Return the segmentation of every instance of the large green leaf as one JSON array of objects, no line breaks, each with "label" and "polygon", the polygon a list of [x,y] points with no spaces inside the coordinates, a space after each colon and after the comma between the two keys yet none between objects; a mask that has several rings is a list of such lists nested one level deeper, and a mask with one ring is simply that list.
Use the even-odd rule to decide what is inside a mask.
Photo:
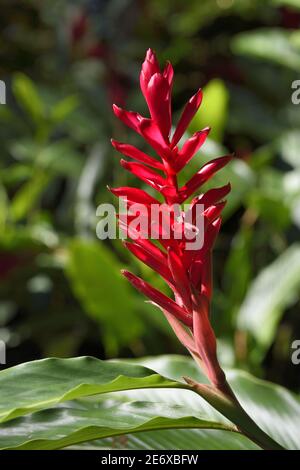
[{"label": "large green leaf", "polygon": [[258,450],[258,447],[248,439],[243,436],[236,433],[230,433],[222,431],[210,429],[200,430],[202,429],[169,429],[167,430],[160,430],[144,432],[140,432],[123,436],[89,442],[75,447],[75,449],[88,449],[92,450],[107,449],[149,450],[219,450]]},{"label": "large green leaf", "polygon": [[68,276],[75,294],[80,301],[86,312],[100,323],[103,340],[108,354],[113,355],[117,352],[119,345],[126,346],[133,340],[139,337],[141,333],[143,325],[142,320],[137,311],[135,301],[135,296],[129,285],[123,278],[120,273],[120,267],[117,260],[109,250],[102,244],[93,241],[79,240],[73,240],[69,247],[69,257],[66,270]]},{"label": "large green leaf", "polygon": [[[288,448],[293,449],[299,448],[300,432],[298,424],[300,417],[300,399],[283,388],[255,378],[247,373],[239,371],[229,371],[227,375],[230,383],[241,402],[247,411],[263,429]],[[147,433],[130,434],[125,438],[92,442],[87,444],[86,448],[113,448],[178,449],[256,449],[257,446],[242,436],[214,430],[181,430],[159,431]],[[160,403],[168,407],[183,408],[189,416],[204,417],[210,421],[226,424],[228,421],[196,394],[189,390],[169,389],[141,389],[118,392],[111,395],[111,399],[120,403],[141,402],[156,404]],[[153,358],[146,358],[137,360],[146,366],[150,366],[156,371],[175,380],[181,379],[182,375],[189,375],[202,382],[204,377],[195,364],[190,358],[179,356],[160,356]],[[99,397],[95,396],[90,399],[97,406]]]},{"label": "large green leaf", "polygon": [[0,387],[1,391],[0,402],[0,423],[32,412],[41,409],[47,408],[58,403],[90,395],[134,388],[177,387],[181,388],[185,385],[164,378],[144,367],[138,365],[123,363],[106,362],[90,357],[83,357],[71,359],[46,359],[22,364],[0,372]]},{"label": "large green leaf", "polygon": [[285,308],[294,301],[300,286],[300,244],[295,244],[290,247],[272,263],[261,271],[250,287],[247,295],[242,305],[238,314],[238,325],[240,329],[249,332],[255,339],[259,348],[260,353],[264,353],[273,341],[276,328]]},{"label": "large green leaf", "polygon": [[[215,435],[195,434],[196,428],[232,430],[232,425],[198,396],[188,389],[187,396],[177,397],[178,403],[171,400],[168,406],[168,387],[175,387],[179,393],[186,385],[166,379],[141,366],[125,363],[105,362],[90,358],[79,358],[70,360],[49,359],[25,364],[3,371],[0,375],[0,385],[3,392],[0,401],[0,416],[4,422],[0,428],[0,448],[53,449],[99,438],[157,429],[190,428],[191,437],[190,448],[209,448],[218,436],[219,442],[214,446],[221,448],[256,448],[249,440],[242,436],[230,433],[228,438],[223,432]],[[128,389],[135,386],[135,394],[138,388],[147,387],[147,391],[142,388],[140,397],[115,392]],[[87,400],[81,400],[53,408],[54,404],[94,394]],[[156,404],[152,395],[147,401],[147,394],[156,387],[163,387],[160,395],[156,395]],[[185,433],[185,439],[178,441],[174,448],[184,448],[188,438]],[[185,373],[196,371],[195,365],[191,362],[185,366]],[[42,408],[50,408],[22,418],[15,418]],[[112,391],[116,393],[104,396],[109,398],[102,399],[98,394]],[[166,444],[169,439],[168,435],[161,434]],[[8,404],[13,395],[13,405]]]},{"label": "large green leaf", "polygon": [[106,400],[96,403],[78,402],[67,407],[47,409],[29,416],[16,419],[2,425],[0,432],[0,448],[43,449],[55,449],[90,440],[111,436],[158,429],[189,428],[223,429],[232,432],[234,428],[230,425],[220,422],[215,422],[204,416],[199,416],[199,412],[189,416],[185,407],[176,405],[170,406],[165,403],[143,402],[120,403]]},{"label": "large green leaf", "polygon": [[[171,378],[167,379],[136,363],[114,362],[104,362],[90,358],[81,358],[65,360],[49,359],[21,365],[0,373],[0,384],[2,392],[0,400],[0,417],[8,422],[1,425],[0,444],[2,448],[20,446],[27,448],[57,448],[100,438],[157,429],[181,428],[232,429],[230,422],[184,384],[173,381],[185,375],[189,375],[202,382],[204,378],[190,358],[177,356],[164,356],[155,358],[147,358],[138,360]],[[256,379],[245,373],[234,371],[228,373],[229,381],[246,410],[264,430],[288,448],[297,448],[299,440],[300,399],[282,388]],[[212,439],[219,439],[214,446],[221,448],[257,448],[254,444],[241,435],[229,434],[232,438],[231,445],[223,430],[215,434],[197,433],[200,442],[195,447],[195,430],[191,434],[191,448],[210,448]],[[163,439],[168,443],[168,435],[165,430]],[[75,402],[59,404],[76,398]],[[144,434],[138,436],[142,444]],[[31,416],[19,417],[34,412]],[[182,448],[180,443],[173,448]],[[129,440],[135,440],[130,434]],[[98,396],[106,392],[105,396]],[[37,411],[43,408],[48,410]]]}]

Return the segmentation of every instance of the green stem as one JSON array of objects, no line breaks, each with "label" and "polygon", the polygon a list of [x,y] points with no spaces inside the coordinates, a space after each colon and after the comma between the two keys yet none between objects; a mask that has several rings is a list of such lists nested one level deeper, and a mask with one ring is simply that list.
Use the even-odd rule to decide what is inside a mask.
[{"label": "green stem", "polygon": [[201,384],[188,377],[184,377],[184,379],[191,387],[193,391],[199,395],[218,411],[236,425],[238,430],[260,447],[265,450],[286,450],[281,445],[274,440],[260,428],[246,412],[242,407],[231,388],[226,380],[217,388],[207,385]]}]

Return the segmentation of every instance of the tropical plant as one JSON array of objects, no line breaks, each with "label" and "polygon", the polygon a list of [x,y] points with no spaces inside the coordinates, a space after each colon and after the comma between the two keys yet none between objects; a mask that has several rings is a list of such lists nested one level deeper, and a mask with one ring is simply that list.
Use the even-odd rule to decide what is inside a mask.
[{"label": "tropical plant", "polygon": [[[140,134],[160,157],[160,161],[133,146],[113,141],[114,148],[135,161],[129,162],[121,161],[121,165],[148,184],[162,195],[167,205],[139,188],[123,187],[110,190],[127,201],[128,214],[119,214],[119,223],[131,241],[124,244],[135,256],[160,274],[174,293],[174,300],[132,273],[123,272],[127,279],[156,305],[160,307],[178,338],[191,354],[195,362],[178,356],[121,361],[102,361],[89,357],[69,359],[47,359],[25,363],[0,372],[1,397],[0,402],[0,445],[2,449],[53,449],[73,446],[84,448],[108,448],[116,444],[109,439],[126,434],[127,441],[119,440],[117,445],[122,448],[147,448],[151,447],[200,449],[207,448],[272,449],[297,448],[299,439],[300,400],[280,387],[256,379],[244,372],[234,371],[228,373],[228,381],[218,361],[216,339],[210,320],[210,308],[212,292],[211,269],[211,252],[221,224],[220,214],[225,204],[223,199],[230,191],[230,185],[210,189],[195,198],[186,213],[179,206],[230,160],[229,156],[221,157],[208,162],[183,186],[178,186],[177,177],[203,143],[208,133],[208,129],[197,132],[181,146],[177,145],[200,105],[202,94],[200,90],[187,103],[171,139],[171,93],[174,70],[169,62],[161,73],[155,54],[149,50],[142,68],[140,84],[150,111],[150,119],[114,106],[115,115]],[[154,204],[163,208],[161,221],[149,220],[149,211]],[[140,214],[139,221],[143,229],[138,230],[132,223],[137,203]],[[204,242],[202,247],[194,247],[203,221]],[[164,237],[165,215],[171,223],[171,236]],[[149,241],[148,232],[153,224],[156,242]],[[80,296],[86,287],[78,286]]]}]

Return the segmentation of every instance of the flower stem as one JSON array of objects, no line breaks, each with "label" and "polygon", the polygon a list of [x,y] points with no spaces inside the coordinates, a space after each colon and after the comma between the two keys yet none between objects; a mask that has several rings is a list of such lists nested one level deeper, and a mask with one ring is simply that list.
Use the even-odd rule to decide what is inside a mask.
[{"label": "flower stem", "polygon": [[184,380],[191,386],[192,390],[204,399],[218,411],[236,425],[238,431],[264,450],[285,450],[284,447],[275,441],[258,426],[242,407],[233,391],[225,378],[224,382],[218,385],[218,388],[212,386],[201,384],[188,377],[184,377]]}]

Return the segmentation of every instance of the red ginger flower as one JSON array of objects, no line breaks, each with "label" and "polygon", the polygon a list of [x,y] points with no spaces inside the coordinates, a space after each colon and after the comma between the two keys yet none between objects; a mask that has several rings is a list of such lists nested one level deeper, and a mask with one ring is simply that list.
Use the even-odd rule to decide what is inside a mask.
[{"label": "red ginger flower", "polygon": [[[182,187],[178,187],[177,175],[193,157],[204,143],[209,132],[209,128],[198,131],[179,148],[177,144],[181,139],[202,101],[202,93],[201,89],[189,100],[184,109],[174,132],[171,137],[171,96],[173,81],[173,68],[169,62],[161,72],[155,53],[149,49],[142,67],[140,78],[140,86],[150,111],[150,118],[146,118],[135,112],[123,110],[114,104],[113,111],[121,121],[142,136],[160,158],[159,160],[143,152],[134,146],[112,140],[114,148],[133,161],[121,160],[121,165],[162,195],[167,206],[162,212],[162,218],[167,211],[173,223],[169,238],[163,237],[163,224],[159,223],[156,229],[159,247],[148,239],[148,233],[144,233],[130,226],[131,217],[124,218],[119,214],[119,222],[132,242],[125,242],[125,246],[140,260],[162,276],[174,293],[174,300],[159,291],[137,276],[127,271],[122,272],[133,286],[161,308],[178,338],[204,370],[213,385],[225,393],[231,394],[225,379],[224,373],[218,363],[216,351],[216,339],[210,323],[209,308],[212,293],[211,264],[211,255],[214,243],[221,225],[221,212],[225,204],[223,198],[230,192],[230,185],[208,190],[193,199],[187,214],[181,211],[180,215],[183,221],[189,216],[193,226],[198,227],[196,208],[201,204],[204,209],[202,215],[204,222],[204,245],[199,249],[188,249],[185,231],[181,238],[176,237],[175,221],[179,218],[173,207],[184,202],[219,170],[230,161],[231,156],[227,155],[215,159],[203,165],[197,173]],[[126,199],[129,209],[136,203],[145,205],[146,211],[160,202],[141,189],[125,187],[110,190],[117,196]]]}]

